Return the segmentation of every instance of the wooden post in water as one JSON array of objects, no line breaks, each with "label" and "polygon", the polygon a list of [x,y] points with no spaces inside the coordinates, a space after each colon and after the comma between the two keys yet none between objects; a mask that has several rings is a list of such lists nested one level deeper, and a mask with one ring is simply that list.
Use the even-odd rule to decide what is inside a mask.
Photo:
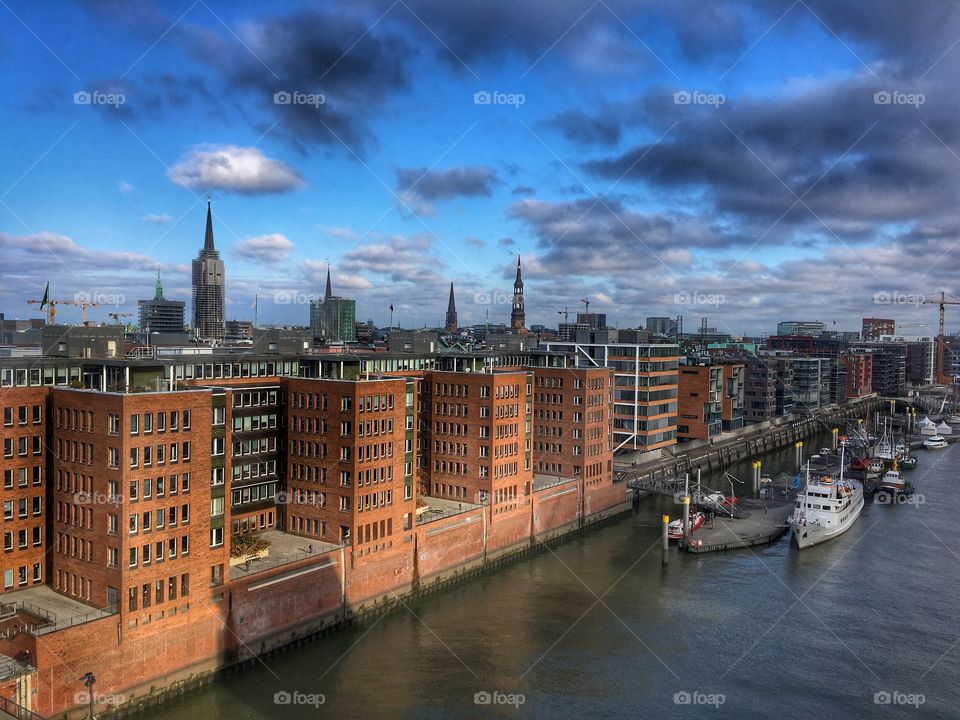
[{"label": "wooden post in water", "polygon": [[662,566],[664,567],[668,566],[669,548],[668,526],[670,521],[669,515],[662,515]]},{"label": "wooden post in water", "polygon": [[795,452],[796,460],[796,470],[799,471],[802,469],[802,454],[803,442],[799,441],[795,443],[796,454]]},{"label": "wooden post in water", "polygon": [[838,447],[838,440],[839,428],[832,428],[832,449],[835,453]]}]

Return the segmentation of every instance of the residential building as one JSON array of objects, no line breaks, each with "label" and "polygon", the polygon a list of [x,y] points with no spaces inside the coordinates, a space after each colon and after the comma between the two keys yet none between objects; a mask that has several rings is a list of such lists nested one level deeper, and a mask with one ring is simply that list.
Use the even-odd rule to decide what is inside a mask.
[{"label": "residential building", "polygon": [[655,450],[675,443],[677,435],[677,414],[679,347],[675,344],[628,344],[602,341],[610,338],[598,331],[594,339],[601,342],[585,343],[547,342],[543,344],[544,350],[564,353],[572,356],[575,367],[606,367],[614,369],[614,384],[613,429],[615,450]]},{"label": "residential building", "polygon": [[826,327],[824,323],[819,321],[784,321],[777,324],[777,335],[818,335],[824,332]]},{"label": "residential building", "polygon": [[896,325],[895,320],[891,319],[871,318],[862,318],[862,324],[861,339],[865,341],[875,341],[880,340],[882,336],[892,336],[896,334]]}]

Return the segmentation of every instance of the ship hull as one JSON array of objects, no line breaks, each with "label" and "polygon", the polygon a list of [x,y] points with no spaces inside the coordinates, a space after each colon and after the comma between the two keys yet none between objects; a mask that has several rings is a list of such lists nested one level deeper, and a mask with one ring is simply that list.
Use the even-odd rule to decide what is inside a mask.
[{"label": "ship hull", "polygon": [[855,510],[845,522],[835,527],[827,528],[815,525],[808,525],[794,526],[792,530],[793,538],[797,546],[801,550],[830,540],[844,533],[851,528],[858,518],[864,506],[864,501],[861,493]]}]

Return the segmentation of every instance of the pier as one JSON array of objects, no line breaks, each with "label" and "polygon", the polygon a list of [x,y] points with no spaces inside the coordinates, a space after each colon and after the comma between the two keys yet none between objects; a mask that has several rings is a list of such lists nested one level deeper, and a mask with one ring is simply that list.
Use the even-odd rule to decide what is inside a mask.
[{"label": "pier", "polygon": [[716,516],[693,534],[689,539],[680,542],[679,546],[681,550],[693,553],[715,552],[767,544],[778,539],[788,530],[787,521],[794,507],[794,496],[790,494],[773,500],[744,500],[741,507],[747,511],[744,517],[733,518]]}]

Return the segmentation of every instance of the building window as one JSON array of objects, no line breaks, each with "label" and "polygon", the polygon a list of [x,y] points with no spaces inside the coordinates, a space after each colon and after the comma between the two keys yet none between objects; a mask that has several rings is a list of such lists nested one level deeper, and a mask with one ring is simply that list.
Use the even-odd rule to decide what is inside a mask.
[{"label": "building window", "polygon": [[210,545],[212,547],[219,547],[223,545],[223,528],[211,528]]},{"label": "building window", "polygon": [[130,434],[135,435],[139,433],[139,415],[135,414],[130,414]]}]

